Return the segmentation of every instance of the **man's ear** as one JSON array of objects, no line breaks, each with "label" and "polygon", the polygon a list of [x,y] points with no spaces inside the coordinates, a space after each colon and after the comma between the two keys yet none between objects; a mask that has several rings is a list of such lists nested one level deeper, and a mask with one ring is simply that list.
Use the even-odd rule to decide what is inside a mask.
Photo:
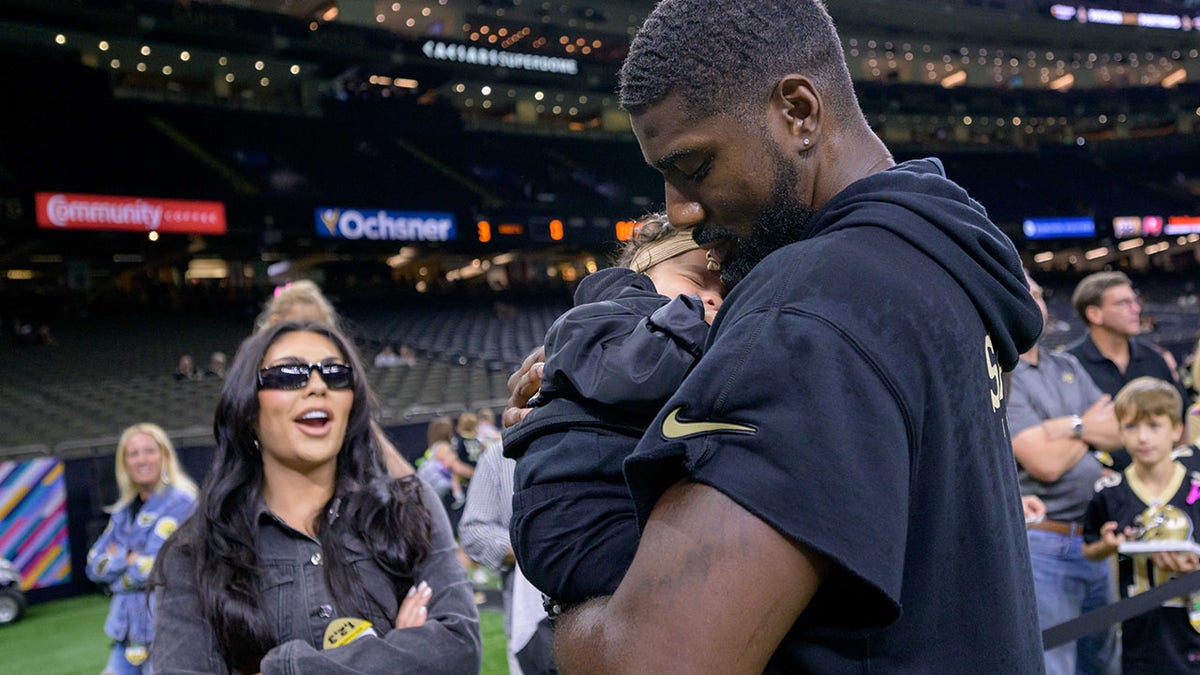
[{"label": "man's ear", "polygon": [[784,118],[790,135],[796,138],[801,149],[807,149],[815,146],[819,139],[821,128],[820,122],[823,109],[820,98],[812,82],[806,76],[798,74],[790,74],[783,77],[776,86],[772,100],[774,106]]},{"label": "man's ear", "polygon": [[1102,316],[1102,311],[1100,307],[1096,305],[1088,305],[1084,311],[1088,325],[1096,325],[1100,324]]}]

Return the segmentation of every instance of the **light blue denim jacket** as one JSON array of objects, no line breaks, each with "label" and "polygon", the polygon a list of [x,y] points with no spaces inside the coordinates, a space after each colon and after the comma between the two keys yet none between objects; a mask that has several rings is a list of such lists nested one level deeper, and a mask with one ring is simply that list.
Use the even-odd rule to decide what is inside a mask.
[{"label": "light blue denim jacket", "polygon": [[[112,514],[108,526],[88,553],[86,575],[94,582],[107,585],[113,596],[105,626],[105,633],[115,640],[135,644],[149,644],[152,637],[151,607],[145,587],[158,552],[165,541],[194,510],[195,497],[169,485],[156,491],[134,516],[130,504]],[[131,551],[137,555],[130,564],[127,559]],[[115,545],[115,551],[111,554],[106,551],[110,545]]]}]

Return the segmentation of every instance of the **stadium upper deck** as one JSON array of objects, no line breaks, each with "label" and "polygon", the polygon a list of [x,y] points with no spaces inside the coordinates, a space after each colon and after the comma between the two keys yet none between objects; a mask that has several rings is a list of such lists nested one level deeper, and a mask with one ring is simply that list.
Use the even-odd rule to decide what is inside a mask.
[{"label": "stadium upper deck", "polygon": [[[491,288],[535,286],[553,275],[583,275],[610,249],[621,223],[661,203],[659,180],[644,165],[612,96],[615,68],[650,2],[426,2],[244,0],[237,2],[10,0],[0,10],[0,58],[19,65],[0,74],[10,121],[0,136],[0,308],[52,298],[72,306],[161,286],[212,285],[216,294],[259,297],[270,285],[301,275],[341,275],[349,267],[411,283],[415,292],[476,280]],[[1196,264],[1196,241],[1151,234],[1143,247],[1168,246],[1150,255],[1115,236],[1113,218],[1196,216],[1200,191],[1200,32],[1194,29],[1196,2],[1072,3],[1073,9],[1140,11],[1180,17],[1179,29],[1055,19],[1051,3],[1026,0],[906,1],[830,0],[869,120],[900,159],[936,153],[1028,253],[1053,266],[1130,265],[1170,269]],[[38,222],[36,193],[197,200],[222,204],[227,231],[222,235],[127,232],[64,232]],[[412,212],[455,225],[446,240],[379,241],[370,222],[409,222]],[[1074,239],[1028,242],[1022,225],[1030,217],[1082,217],[1095,221],[1094,234]],[[349,231],[338,220],[354,212]]]}]

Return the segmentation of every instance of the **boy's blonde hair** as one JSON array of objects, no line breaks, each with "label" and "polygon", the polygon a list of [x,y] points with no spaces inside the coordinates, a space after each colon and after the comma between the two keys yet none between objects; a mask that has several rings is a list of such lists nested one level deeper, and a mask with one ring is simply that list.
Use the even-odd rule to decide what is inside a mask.
[{"label": "boy's blonde hair", "polygon": [[1119,391],[1115,399],[1115,411],[1117,419],[1121,424],[1136,423],[1161,415],[1167,416],[1173,425],[1182,423],[1181,411],[1182,407],[1182,398],[1173,384],[1158,378],[1144,376],[1132,380]]}]

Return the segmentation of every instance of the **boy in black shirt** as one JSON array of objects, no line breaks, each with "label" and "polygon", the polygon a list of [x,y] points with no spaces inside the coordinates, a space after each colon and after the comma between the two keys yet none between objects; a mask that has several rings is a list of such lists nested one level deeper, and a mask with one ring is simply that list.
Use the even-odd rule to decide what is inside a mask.
[{"label": "boy in black shirt", "polygon": [[[1127,541],[1180,541],[1179,551],[1120,554],[1120,590],[1123,597],[1135,595],[1167,581],[1171,574],[1167,568],[1189,571],[1200,568],[1200,559],[1182,544],[1196,541],[1194,524],[1200,513],[1200,472],[1190,471],[1173,457],[1173,450],[1182,437],[1181,398],[1173,384],[1151,377],[1139,377],[1123,387],[1114,401],[1120,432],[1133,461],[1123,473],[1106,476],[1099,481],[1085,520],[1083,555],[1097,561],[1112,555]],[[1148,612],[1122,623],[1122,664],[1125,675],[1173,672],[1200,672],[1200,615],[1189,620],[1188,598],[1175,598]]]}]

